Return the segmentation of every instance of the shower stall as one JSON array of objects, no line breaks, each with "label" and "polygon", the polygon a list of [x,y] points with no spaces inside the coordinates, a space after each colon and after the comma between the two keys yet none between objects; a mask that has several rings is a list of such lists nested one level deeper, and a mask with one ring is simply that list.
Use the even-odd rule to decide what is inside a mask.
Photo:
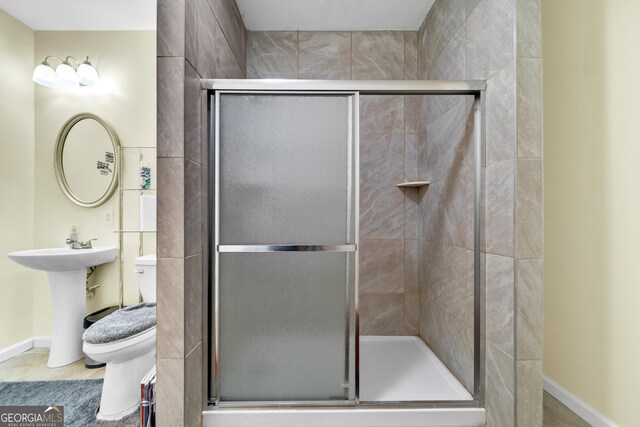
[{"label": "shower stall", "polygon": [[[205,412],[205,425],[249,425],[259,419],[260,425],[388,425],[400,411],[417,425],[475,425],[484,423],[483,350],[483,305],[484,93],[484,81],[335,81],[275,80],[206,80],[203,84],[209,95],[209,206],[209,356],[208,360],[210,411]],[[361,186],[370,174],[361,170],[360,127],[362,97],[371,95],[382,96],[445,97],[464,96],[471,113],[469,121],[471,148],[471,247],[469,251],[472,291],[469,317],[473,329],[470,377],[466,379],[441,361],[422,332],[413,336],[364,336],[359,284],[363,266],[359,263],[362,206],[375,213],[376,203],[360,200]],[[403,180],[395,191],[414,191],[418,199],[428,192],[428,181]]]}]

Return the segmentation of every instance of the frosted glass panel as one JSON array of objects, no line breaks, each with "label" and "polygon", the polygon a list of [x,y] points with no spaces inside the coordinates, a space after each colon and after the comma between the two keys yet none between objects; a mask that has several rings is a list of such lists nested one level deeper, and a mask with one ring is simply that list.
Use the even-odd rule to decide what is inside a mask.
[{"label": "frosted glass panel", "polygon": [[350,162],[349,96],[284,95],[220,95],[220,160],[221,164],[220,193],[221,217],[220,244],[330,244],[353,243],[352,228],[347,229],[348,210],[354,208],[349,190]]},{"label": "frosted glass panel", "polygon": [[348,306],[346,294],[348,275],[346,260],[354,254],[321,252],[311,253],[221,253],[220,259],[220,399],[227,401],[344,400],[347,374],[345,370],[347,329],[346,310]]}]

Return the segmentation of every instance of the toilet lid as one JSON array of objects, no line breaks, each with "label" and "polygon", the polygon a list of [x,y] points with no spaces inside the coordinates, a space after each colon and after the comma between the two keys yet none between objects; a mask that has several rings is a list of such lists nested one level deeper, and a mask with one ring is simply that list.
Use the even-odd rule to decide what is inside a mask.
[{"label": "toilet lid", "polygon": [[86,342],[92,344],[102,344],[122,340],[148,330],[156,325],[156,303],[151,303],[145,302],[120,309],[98,321],[92,325],[84,332],[83,339]]}]

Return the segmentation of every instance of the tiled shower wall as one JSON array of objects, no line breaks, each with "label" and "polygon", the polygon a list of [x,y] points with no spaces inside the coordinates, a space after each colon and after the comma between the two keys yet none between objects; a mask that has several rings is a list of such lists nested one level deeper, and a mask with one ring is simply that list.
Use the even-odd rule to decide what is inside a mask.
[{"label": "tiled shower wall", "polygon": [[[486,179],[485,264],[485,352],[484,357],[485,391],[489,426],[542,426],[542,184],[540,0],[437,0],[419,31],[420,79],[487,79]],[[420,315],[421,334],[438,355],[466,385],[470,385],[473,362],[471,319],[467,318],[472,292],[471,227],[472,197],[469,167],[472,158],[468,123],[472,104],[463,99],[433,97],[420,105],[422,114],[428,119],[420,132],[419,156],[426,169],[421,169],[421,175],[434,181],[421,199],[423,218],[423,258],[420,285],[421,300]],[[462,264],[466,257],[468,266],[463,271],[453,266]]]},{"label": "tiled shower wall", "polygon": [[[417,143],[417,101],[414,97],[392,96],[362,96],[360,106],[360,198],[360,285],[361,333],[368,335],[418,335],[418,289],[419,229],[418,192],[414,189],[398,189],[396,184],[405,180],[416,179],[418,174]],[[247,78],[331,79],[416,79],[418,71],[417,52],[417,33],[397,31],[339,32],[249,32],[247,52]]]},{"label": "tiled shower wall", "polygon": [[246,30],[234,0],[158,0],[157,51],[157,95],[158,185],[157,300],[158,308],[157,331],[157,374],[158,378],[157,419],[159,426],[201,426],[201,413],[207,401],[207,366],[208,348],[206,314],[208,310],[206,221],[208,168],[206,137],[206,98],[200,86],[200,78],[241,78],[245,76],[246,52]]},{"label": "tiled shower wall", "polygon": [[[249,77],[271,77],[344,79],[487,78],[487,229],[486,386],[489,425],[541,426],[541,358],[542,238],[540,0],[438,0],[420,31],[420,49],[416,49],[415,32],[279,33],[249,33],[247,68]],[[207,163],[202,138],[203,100],[197,87],[199,77],[244,77],[244,50],[246,33],[234,0],[158,1],[158,337],[159,425],[198,425],[206,394],[203,361],[207,358],[206,325],[202,315],[207,312],[203,267],[206,254],[204,221]],[[363,150],[383,150],[374,176],[367,179],[373,188],[370,200],[381,205],[380,216],[371,215],[370,235],[362,235],[362,253],[370,240],[370,259],[389,260],[400,259],[400,253],[375,255],[394,246],[387,243],[403,240],[404,249],[402,272],[398,261],[384,266],[379,272],[393,272],[392,287],[380,289],[371,284],[370,318],[379,315],[376,303],[395,308],[370,322],[370,333],[404,333],[417,333],[416,302],[420,248],[437,239],[419,219],[421,210],[429,217],[427,194],[447,200],[446,180],[433,175],[434,186],[421,192],[388,188],[400,176],[397,167],[386,167],[399,162],[398,147],[402,133],[404,179],[428,173],[429,126],[436,135],[438,106],[444,117],[467,116],[468,110],[459,103],[418,103],[416,98],[398,98],[385,105],[378,99],[365,100],[381,119],[362,135]],[[420,282],[422,326],[437,327],[428,321],[430,283]],[[455,359],[454,342],[458,331],[443,329],[428,340],[440,336],[443,350]],[[448,260],[447,248],[468,249],[466,244],[458,246],[437,241],[438,246],[429,261]],[[416,104],[431,118],[417,129]],[[367,133],[385,145],[367,143]],[[454,296],[449,311],[455,314],[458,298]],[[418,134],[423,143],[418,154],[417,140]],[[326,37],[335,37],[340,41],[322,41]],[[376,229],[396,235],[376,234]]]}]

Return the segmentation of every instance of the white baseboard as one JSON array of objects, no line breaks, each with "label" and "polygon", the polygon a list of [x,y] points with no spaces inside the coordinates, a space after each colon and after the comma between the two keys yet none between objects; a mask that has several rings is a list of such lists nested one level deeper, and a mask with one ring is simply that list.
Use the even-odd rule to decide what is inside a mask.
[{"label": "white baseboard", "polygon": [[52,340],[50,336],[37,336],[32,338],[33,346],[35,348],[47,348],[51,347],[51,340]]},{"label": "white baseboard", "polygon": [[25,340],[3,349],[0,349],[0,363],[5,361],[20,354],[29,350],[33,348],[44,347],[51,347],[51,337],[43,336],[39,336],[37,337],[33,337]]},{"label": "white baseboard", "polygon": [[544,375],[544,390],[555,398],[590,425],[594,427],[619,427],[617,424],[596,410],[584,401],[548,377]]},{"label": "white baseboard", "polygon": [[33,343],[32,338],[25,340],[8,347],[4,349],[0,350],[0,362],[3,362],[7,360],[33,348]]}]

